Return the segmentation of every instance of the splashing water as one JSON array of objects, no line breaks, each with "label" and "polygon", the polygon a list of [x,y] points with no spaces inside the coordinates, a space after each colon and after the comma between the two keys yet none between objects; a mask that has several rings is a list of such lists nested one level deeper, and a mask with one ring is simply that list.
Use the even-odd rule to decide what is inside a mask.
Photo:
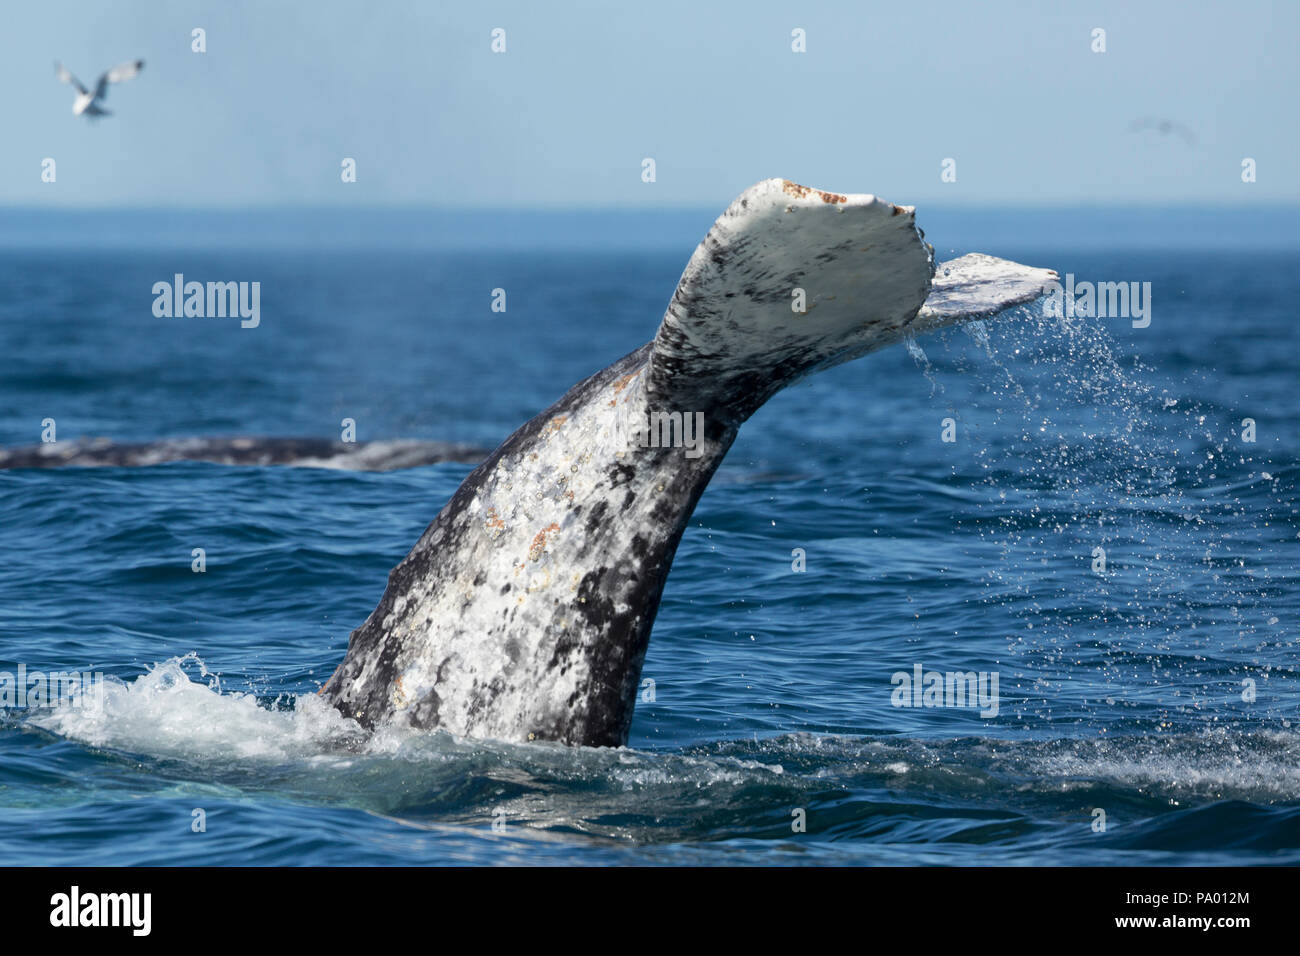
[{"label": "splashing water", "polygon": [[[1285,697],[1275,703],[1243,699],[1243,688],[1272,680],[1293,689],[1295,672],[1268,663],[1274,651],[1289,643],[1271,603],[1280,594],[1263,559],[1285,538],[1273,529],[1279,518],[1292,523],[1294,511],[1280,495],[1294,485],[1258,467],[1251,447],[1208,423],[1221,411],[1145,380],[1157,372],[1137,361],[1122,367],[1106,328],[1098,321],[1053,318],[1025,307],[990,330],[981,323],[965,327],[981,353],[973,358],[960,351],[952,334],[942,337],[946,355],[958,350],[954,367],[985,385],[976,411],[966,410],[988,504],[977,518],[958,521],[1005,557],[987,572],[987,602],[1013,605],[1024,627],[1009,643],[1034,682],[1026,695],[1043,717],[1064,704],[1084,718],[1093,700],[1132,708],[1152,730],[1172,727],[1172,712],[1214,722],[1248,702],[1254,715],[1268,714],[1289,728],[1294,708]],[[1015,436],[1008,442],[982,442],[983,416],[992,410],[999,434]],[[1084,661],[1095,669],[1095,683],[1076,667]],[[1083,419],[1053,409],[1087,408]]]}]

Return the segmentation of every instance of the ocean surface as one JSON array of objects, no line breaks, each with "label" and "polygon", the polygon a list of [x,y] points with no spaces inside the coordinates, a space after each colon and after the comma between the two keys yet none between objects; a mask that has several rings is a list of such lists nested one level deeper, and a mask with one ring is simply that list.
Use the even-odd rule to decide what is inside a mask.
[{"label": "ocean surface", "polygon": [[[1295,638],[1300,616],[1300,406],[1296,308],[1300,249],[1180,229],[1166,247],[1129,232],[1075,239],[1076,219],[1042,213],[1028,237],[995,210],[971,218],[958,246],[927,226],[941,256],[982,250],[1091,281],[1151,282],[1151,321],[1046,317],[1039,305],[874,354],[803,382],[776,397],[750,421],[700,503],[674,562],[644,667],[655,698],[638,702],[628,748],[594,750],[363,732],[314,698],[402,558],[471,467],[447,464],[386,473],[179,463],[144,468],[0,471],[0,670],[102,672],[103,706],[7,707],[0,718],[0,864],[1300,864],[1300,695]],[[340,436],[342,419],[354,419],[359,440],[410,438],[495,444],[577,381],[647,341],[710,214],[675,225],[606,245],[547,240],[414,243],[273,236],[234,216],[206,235],[165,217],[116,241],[114,213],[100,210],[84,246],[58,232],[0,243],[0,445],[33,445],[52,418],[60,441],[95,435],[129,442],[190,435]],[[260,321],[154,317],[152,286],[179,273],[198,281],[260,281]],[[895,675],[916,670],[997,675],[997,707],[897,706]],[[496,288],[507,290],[506,312],[490,310]]]}]

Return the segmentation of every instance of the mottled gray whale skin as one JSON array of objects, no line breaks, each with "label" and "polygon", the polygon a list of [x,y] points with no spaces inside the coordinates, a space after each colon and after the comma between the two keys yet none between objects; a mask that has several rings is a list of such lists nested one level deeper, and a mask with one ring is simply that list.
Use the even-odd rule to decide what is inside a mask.
[{"label": "mottled gray whale skin", "polygon": [[[616,747],[626,744],[646,648],[672,560],[691,513],[745,420],[776,392],[802,377],[921,332],[1034,300],[1055,274],[984,256],[969,256],[938,266],[913,221],[913,211],[868,196],[828,193],[774,178],[747,189],[718,219],[689,261],[654,340],[580,383],[518,430],[469,475],[395,570],[376,609],[351,636],[345,659],[320,692],[345,715],[371,728],[389,724],[477,737]],[[699,422],[698,435],[676,427]]]}]

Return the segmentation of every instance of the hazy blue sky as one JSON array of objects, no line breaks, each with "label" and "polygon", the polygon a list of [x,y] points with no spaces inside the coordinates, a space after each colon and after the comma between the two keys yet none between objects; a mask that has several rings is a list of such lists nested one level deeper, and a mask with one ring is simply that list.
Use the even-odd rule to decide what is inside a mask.
[{"label": "hazy blue sky", "polygon": [[[261,2],[43,2],[6,2],[0,60],[5,118],[0,161],[0,203],[82,205],[436,204],[441,205],[722,205],[750,183],[774,175],[841,191],[873,192],[904,203],[1261,202],[1300,200],[1296,95],[1300,87],[1300,2],[1083,2],[660,2],[623,3]],[[59,58],[88,85],[109,65],[138,56],[148,64],[139,78],[111,88],[107,106],[116,113],[94,125],[71,114],[72,89],[55,81],[53,62]],[[1189,126],[1197,140],[1129,127],[1144,117],[1165,118]],[[357,159],[358,183],[340,182],[341,158]],[[1241,182],[1243,156],[1258,161],[1258,182]],[[957,159],[957,182],[940,182],[941,160]],[[206,29],[207,53],[191,53],[192,28]],[[506,29],[507,53],[492,54],[490,32]],[[39,180],[44,157],[57,161],[57,183]],[[791,52],[791,30],[806,30],[807,53]],[[655,158],[657,182],[641,182],[642,158]],[[1107,52],[1093,53],[1091,30],[1105,28]]]}]

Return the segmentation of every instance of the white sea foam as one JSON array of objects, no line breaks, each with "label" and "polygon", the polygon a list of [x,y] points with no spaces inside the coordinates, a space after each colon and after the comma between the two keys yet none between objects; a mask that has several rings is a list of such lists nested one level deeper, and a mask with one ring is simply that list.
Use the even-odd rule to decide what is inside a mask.
[{"label": "white sea foam", "polygon": [[[328,771],[316,786],[299,777],[308,789],[387,792],[410,784],[413,765],[425,766],[435,791],[471,776],[513,781],[539,777],[596,785],[613,793],[671,793],[771,783],[796,791],[823,787],[827,778],[865,782],[881,774],[895,787],[900,777],[916,778],[915,786],[961,792],[983,792],[991,785],[1060,793],[1106,785],[1181,798],[1235,798],[1266,802],[1295,799],[1300,793],[1300,750],[1294,730],[1219,730],[1195,734],[1046,741],[975,739],[932,741],[799,733],[752,742],[732,741],[711,746],[707,755],[458,739],[399,728],[368,733],[312,693],[294,698],[286,708],[271,708],[251,694],[224,690],[194,654],[162,662],[132,681],[106,680],[102,710],[64,705],[29,719],[30,725],[89,746],[206,766],[223,765],[258,772],[258,768],[296,766],[299,772]],[[811,754],[817,757],[817,767],[800,767]]]},{"label": "white sea foam", "polygon": [[267,709],[252,694],[221,691],[219,679],[210,674],[194,654],[165,660],[131,682],[106,677],[101,709],[63,705],[29,719],[29,723],[46,731],[96,747],[125,750],[166,757],[190,757],[197,755],[218,759],[281,760],[345,748],[361,736],[360,727],[311,694],[296,699],[292,710]]}]

